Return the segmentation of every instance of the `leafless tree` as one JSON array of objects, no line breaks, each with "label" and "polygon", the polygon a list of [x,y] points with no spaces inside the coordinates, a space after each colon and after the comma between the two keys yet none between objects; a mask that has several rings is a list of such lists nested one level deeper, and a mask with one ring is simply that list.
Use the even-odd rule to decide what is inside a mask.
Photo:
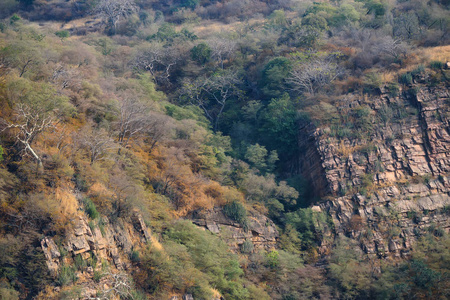
[{"label": "leafless tree", "polygon": [[133,0],[101,0],[98,4],[95,9],[95,13],[104,19],[111,25],[113,29],[115,34],[117,29],[117,25],[121,19],[129,16],[138,11],[138,8]]},{"label": "leafless tree", "polygon": [[173,123],[170,118],[164,115],[153,112],[149,112],[148,115],[147,126],[144,132],[145,136],[148,138],[148,142],[150,146],[150,151],[153,150],[157,143],[161,142],[165,137],[169,135],[170,132],[173,128]]},{"label": "leafless tree", "polygon": [[206,78],[199,78],[193,81],[186,81],[181,92],[181,97],[187,99],[191,104],[199,106],[204,112],[207,118],[212,122],[213,122],[214,130],[217,131],[220,119],[227,101],[233,97],[238,97],[242,94],[238,87],[240,81],[237,72],[233,70],[225,70],[225,71],[218,73]]},{"label": "leafless tree", "polygon": [[86,126],[81,128],[78,133],[74,136],[74,140],[78,145],[77,150],[85,150],[89,158],[91,165],[96,161],[99,161],[105,159],[110,151],[117,148],[117,146],[113,140],[107,132],[103,129],[94,129],[90,126]]},{"label": "leafless tree", "polygon": [[408,50],[408,46],[404,43],[403,43],[401,39],[395,38],[390,37],[392,36],[385,36],[378,41],[378,43],[377,47],[379,51],[393,57],[394,59],[398,59],[401,55],[405,56],[407,54]]},{"label": "leafless tree", "polygon": [[313,58],[306,61],[296,64],[291,72],[290,76],[287,80],[288,83],[292,84],[293,88],[300,91],[306,91],[313,95],[321,88],[332,81],[337,78],[340,74],[338,67],[331,59],[327,58],[319,58]]},{"label": "leafless tree", "polygon": [[231,58],[236,50],[238,45],[237,42],[230,39],[223,38],[219,37],[214,37],[208,41],[208,45],[209,45],[212,51],[212,58],[218,61],[222,69],[224,68],[224,61]]},{"label": "leafless tree", "polygon": [[52,127],[56,121],[56,118],[53,113],[45,110],[46,109],[33,108],[26,104],[21,103],[17,104],[13,121],[8,121],[4,119],[1,120],[4,126],[4,130],[9,130],[13,133],[15,140],[23,146],[22,154],[23,156],[30,155],[36,160],[39,170],[43,167],[41,158],[32,146],[33,141],[43,132]]},{"label": "leafless tree", "polygon": [[114,273],[110,271],[103,273],[105,278],[108,278],[111,283],[106,287],[99,291],[99,296],[94,297],[89,299],[94,299],[98,300],[99,299],[103,300],[116,299],[116,298],[121,299],[134,299],[132,292],[135,287],[133,281],[127,273],[123,272]]},{"label": "leafless tree", "polygon": [[132,67],[138,69],[145,70],[150,72],[157,82],[168,82],[173,68],[179,63],[182,58],[182,54],[177,47],[164,47],[164,45],[160,43],[152,43],[147,46],[139,50],[131,63]]},{"label": "leafless tree", "polygon": [[149,119],[147,114],[149,110],[149,105],[142,102],[138,97],[138,96],[132,93],[124,93],[119,96],[119,113],[118,128],[118,140],[121,146],[126,148],[131,138],[140,133],[145,131],[149,124]]}]

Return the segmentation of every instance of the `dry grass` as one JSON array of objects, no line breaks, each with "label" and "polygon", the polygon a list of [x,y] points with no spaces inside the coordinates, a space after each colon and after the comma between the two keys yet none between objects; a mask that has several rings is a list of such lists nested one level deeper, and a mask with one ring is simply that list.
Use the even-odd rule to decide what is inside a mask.
[{"label": "dry grass", "polygon": [[446,45],[446,46],[433,47],[427,48],[420,48],[417,52],[418,57],[422,59],[423,61],[427,62],[434,61],[439,60],[437,61],[445,62],[450,61],[450,45]]},{"label": "dry grass", "polygon": [[446,62],[450,61],[450,44],[445,46],[431,47],[425,48],[421,48],[417,49],[414,53],[409,56],[405,63],[404,67],[394,71],[385,71],[381,73],[381,78],[383,83],[387,83],[391,82],[396,81],[398,75],[403,73],[410,72],[415,69],[421,64],[426,66],[432,61],[437,61]]}]

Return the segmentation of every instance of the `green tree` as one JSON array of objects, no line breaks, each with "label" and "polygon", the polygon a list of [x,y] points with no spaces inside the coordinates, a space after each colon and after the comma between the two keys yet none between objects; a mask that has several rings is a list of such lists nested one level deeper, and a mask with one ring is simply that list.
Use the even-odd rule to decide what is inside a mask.
[{"label": "green tree", "polygon": [[55,35],[59,37],[61,40],[62,41],[69,37],[70,35],[70,33],[66,30],[61,30],[63,31],[59,31],[55,32]]},{"label": "green tree", "polygon": [[280,156],[289,158],[297,152],[298,147],[297,138],[298,133],[297,118],[297,112],[288,95],[286,92],[281,98],[273,98],[264,111],[262,118],[261,126],[260,130],[261,138],[269,149],[277,150]]},{"label": "green tree", "polygon": [[193,60],[200,64],[204,64],[210,61],[211,59],[212,49],[205,43],[200,43],[192,48],[191,51],[191,56],[192,60]]},{"label": "green tree", "polygon": [[292,62],[288,59],[284,57],[278,57],[269,61],[264,67],[261,78],[260,85],[262,91],[267,99],[281,97],[285,91],[289,88],[289,84],[286,83],[286,78],[288,78],[290,73],[292,70]]}]

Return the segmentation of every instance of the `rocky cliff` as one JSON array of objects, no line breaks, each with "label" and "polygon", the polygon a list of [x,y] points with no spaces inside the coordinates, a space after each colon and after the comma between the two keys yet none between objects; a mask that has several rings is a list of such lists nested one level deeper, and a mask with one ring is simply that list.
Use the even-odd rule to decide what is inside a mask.
[{"label": "rocky cliff", "polygon": [[[407,255],[417,237],[427,230],[439,235],[443,230],[448,231],[450,227],[450,220],[447,216],[450,212],[450,178],[449,91],[447,87],[440,86],[430,87],[425,85],[426,78],[418,78],[414,84],[404,89],[396,96],[386,88],[381,89],[378,96],[349,95],[335,104],[337,111],[335,117],[341,125],[304,126],[300,136],[300,145],[304,150],[300,158],[300,172],[311,180],[316,195],[329,199],[319,205],[321,210],[328,211],[333,218],[336,234],[343,234],[358,239],[367,254],[383,256],[390,254],[394,256],[403,256]],[[345,124],[352,126],[352,134],[346,134]]]},{"label": "rocky cliff", "polygon": [[217,207],[211,210],[199,211],[193,214],[193,223],[208,230],[213,233],[218,234],[230,247],[233,251],[238,251],[246,241],[251,243],[254,250],[258,250],[262,249],[266,250],[270,250],[276,247],[276,244],[279,234],[272,220],[261,214],[253,211],[248,211],[248,225],[245,227],[238,223],[233,221],[226,217],[221,208]]},{"label": "rocky cliff", "polygon": [[[131,222],[126,222],[120,219],[115,222],[110,222],[105,216],[101,217],[101,221],[90,221],[85,217],[80,215],[73,220],[64,240],[58,246],[52,237],[44,237],[41,241],[41,246],[47,261],[50,272],[57,280],[61,280],[68,268],[74,269],[74,275],[78,278],[77,285],[82,287],[81,298],[86,299],[92,299],[100,296],[108,298],[109,293],[120,293],[120,289],[125,286],[125,282],[132,282],[128,273],[131,269],[131,259],[133,251],[139,249],[154,240],[141,215],[135,213],[131,218]],[[59,292],[60,287],[55,287],[55,292]]]}]

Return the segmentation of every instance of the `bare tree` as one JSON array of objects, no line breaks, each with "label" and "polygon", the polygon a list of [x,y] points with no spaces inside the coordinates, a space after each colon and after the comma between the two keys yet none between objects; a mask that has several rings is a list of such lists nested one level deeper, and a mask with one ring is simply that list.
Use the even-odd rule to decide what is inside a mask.
[{"label": "bare tree", "polygon": [[152,43],[147,46],[139,50],[131,63],[132,67],[138,69],[145,70],[150,72],[157,82],[169,82],[169,78],[174,67],[183,59],[182,54],[179,48],[175,47],[166,47],[161,43]]},{"label": "bare tree", "polygon": [[219,62],[222,69],[224,68],[224,61],[231,58],[236,50],[238,45],[237,42],[230,39],[222,38],[218,37],[214,37],[208,41],[208,45],[209,45],[212,51],[212,57]]},{"label": "bare tree", "polygon": [[94,299],[98,300],[99,299],[103,300],[116,299],[135,299],[132,293],[135,287],[133,281],[130,277],[126,272],[121,272],[115,273],[108,271],[103,274],[105,278],[107,278],[112,283],[107,286],[105,285],[104,289],[99,290],[99,296],[93,297],[89,299]]},{"label": "bare tree", "polygon": [[149,106],[142,102],[140,100],[137,95],[130,93],[124,93],[119,96],[119,112],[118,131],[119,129],[118,140],[122,147],[126,148],[131,138],[136,135],[140,133],[145,131],[149,124],[149,119],[147,114],[149,110]]},{"label": "bare tree", "polygon": [[21,103],[16,106],[15,115],[12,121],[8,121],[2,118],[2,122],[5,126],[3,130],[10,130],[12,131],[16,141],[23,146],[22,155],[25,156],[30,154],[36,160],[39,170],[43,167],[41,158],[32,147],[33,142],[40,134],[53,126],[56,120],[55,116],[50,112],[32,107],[26,104]]},{"label": "bare tree", "polygon": [[401,39],[395,38],[390,37],[392,36],[385,36],[378,41],[378,43],[377,47],[379,51],[393,57],[394,59],[398,59],[401,55],[405,56],[407,54],[408,50],[408,46],[404,43],[403,43]]},{"label": "bare tree", "polygon": [[173,128],[173,123],[170,118],[164,115],[153,112],[149,112],[148,117],[147,123],[148,123],[144,133],[148,140],[150,147],[150,151],[153,150],[157,143],[161,142],[165,137],[169,135],[170,132]]},{"label": "bare tree", "polygon": [[294,90],[306,91],[313,95],[321,88],[335,79],[340,75],[340,73],[337,65],[328,58],[324,58],[316,57],[318,58],[313,58],[295,65],[291,72],[291,76],[287,80],[288,83],[292,84]]},{"label": "bare tree", "polygon": [[204,112],[206,116],[213,124],[214,130],[217,131],[220,119],[221,116],[228,100],[234,97],[239,97],[241,92],[237,85],[241,82],[236,71],[232,70],[226,70],[205,78],[199,78],[193,81],[187,81],[183,86],[181,93],[181,97],[187,99],[191,104],[199,106]]},{"label": "bare tree", "polygon": [[82,150],[86,151],[89,158],[91,165],[96,161],[99,161],[105,159],[110,151],[117,148],[117,146],[113,140],[107,132],[103,129],[94,129],[89,126],[85,126],[79,130],[79,132],[75,135],[74,139],[78,144],[77,150],[81,149]]},{"label": "bare tree", "polygon": [[101,0],[98,4],[95,9],[95,13],[96,13],[101,17],[106,20],[106,22],[110,24],[113,29],[115,34],[117,29],[117,25],[122,18],[126,18],[134,13],[138,12],[138,8],[133,0]]}]

